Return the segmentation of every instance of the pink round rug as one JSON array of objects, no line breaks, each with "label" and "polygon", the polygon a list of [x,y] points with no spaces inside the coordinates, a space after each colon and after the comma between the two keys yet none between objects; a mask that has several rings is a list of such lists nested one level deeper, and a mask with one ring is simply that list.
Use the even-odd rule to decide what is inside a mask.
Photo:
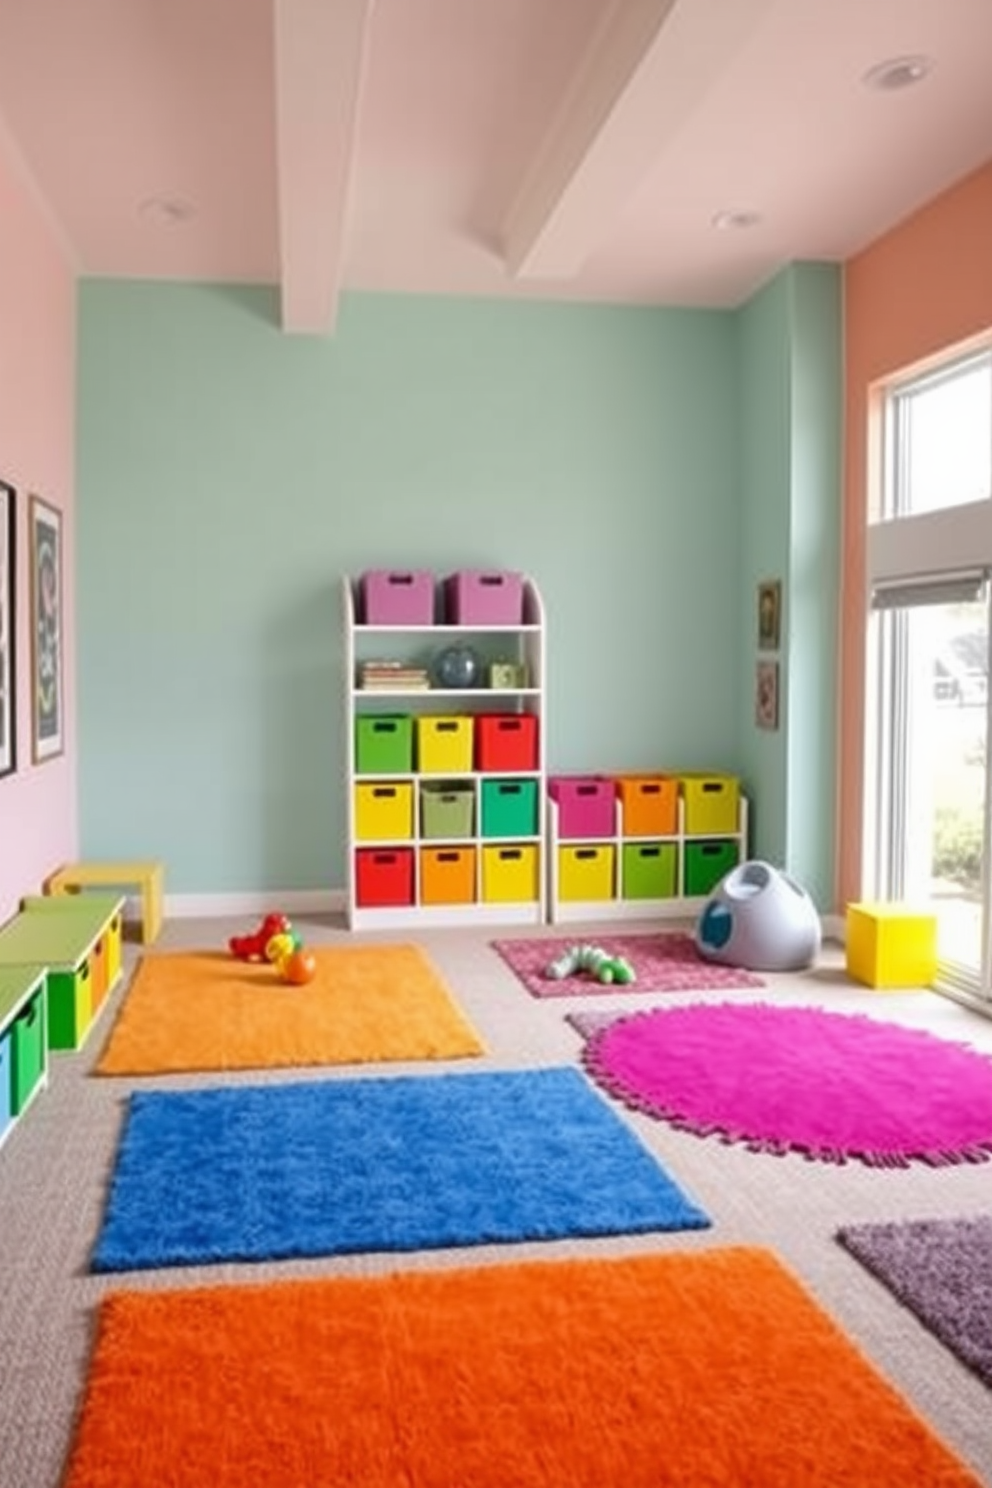
[{"label": "pink round rug", "polygon": [[763,1004],[731,1005],[718,1003],[648,1011],[614,1019],[590,1030],[583,1057],[586,1069],[601,1085],[631,1107],[692,1132],[746,1144],[751,1150],[781,1154],[794,1150],[816,1159],[841,1163],[853,1158],[877,1167],[905,1167],[914,1160],[933,1165],[987,1161],[992,1155],[992,1061],[968,1047],[871,1017]]}]

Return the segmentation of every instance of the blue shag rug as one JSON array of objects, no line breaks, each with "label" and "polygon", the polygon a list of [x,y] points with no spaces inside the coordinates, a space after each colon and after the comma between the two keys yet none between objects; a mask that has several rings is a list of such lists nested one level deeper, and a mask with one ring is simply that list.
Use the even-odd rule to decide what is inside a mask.
[{"label": "blue shag rug", "polygon": [[532,1071],[319,1081],[132,1095],[92,1269],[99,1272],[361,1252],[388,1252],[583,1236],[705,1228],[711,1221],[680,1189],[581,1073],[568,1067]]}]

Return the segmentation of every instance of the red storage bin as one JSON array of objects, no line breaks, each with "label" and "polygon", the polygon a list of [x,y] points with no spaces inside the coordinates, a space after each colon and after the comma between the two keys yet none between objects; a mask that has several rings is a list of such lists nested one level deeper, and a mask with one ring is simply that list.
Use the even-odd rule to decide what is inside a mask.
[{"label": "red storage bin", "polygon": [[494,714],[475,716],[475,770],[505,772],[536,770],[538,766],[538,719],[534,714]]},{"label": "red storage bin", "polygon": [[558,831],[561,838],[589,838],[612,837],[616,829],[616,794],[614,782],[607,777],[573,776],[550,777],[548,786],[550,795],[558,804]]},{"label": "red storage bin", "polygon": [[368,849],[356,850],[356,902],[359,907],[408,906],[414,903],[414,853],[412,848],[388,849]]},{"label": "red storage bin", "polygon": [[451,624],[478,626],[521,625],[523,615],[523,577],[518,573],[495,571],[464,570],[446,578],[444,585],[446,619]]}]

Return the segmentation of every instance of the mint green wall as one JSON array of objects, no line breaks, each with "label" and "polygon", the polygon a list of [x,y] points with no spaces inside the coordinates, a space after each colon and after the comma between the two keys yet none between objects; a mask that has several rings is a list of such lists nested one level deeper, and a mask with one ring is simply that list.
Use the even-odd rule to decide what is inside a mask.
[{"label": "mint green wall", "polygon": [[843,382],[841,279],[838,267],[810,263],[790,271],[793,325],[791,463],[792,484],[788,640],[788,802],[786,861],[824,909],[834,908],[837,796],[839,591],[842,490],[842,404]]},{"label": "mint green wall", "polygon": [[[741,768],[754,805],[752,853],[786,867],[809,888],[823,911],[832,907],[836,804],[836,668],[842,378],[840,269],[831,265],[802,263],[784,271],[738,313],[740,404],[742,544],[739,664],[744,686],[739,718]],[[778,654],[757,651],[756,590],[764,578],[783,580],[782,641]],[[780,729],[775,732],[759,730],[754,723],[754,675],[758,659],[778,660],[780,671]]]},{"label": "mint green wall", "polygon": [[268,291],[90,280],[79,292],[78,555],[81,839],[86,856],[131,853],[164,857],[173,893],[339,887],[344,883],[343,711],[339,579],[374,566],[502,566],[532,573],[548,607],[549,764],[560,771],[681,766],[739,769],[740,655],[732,639],[741,614],[737,322],[729,313],[375,296],[346,296],[334,338],[290,338],[279,332]]}]

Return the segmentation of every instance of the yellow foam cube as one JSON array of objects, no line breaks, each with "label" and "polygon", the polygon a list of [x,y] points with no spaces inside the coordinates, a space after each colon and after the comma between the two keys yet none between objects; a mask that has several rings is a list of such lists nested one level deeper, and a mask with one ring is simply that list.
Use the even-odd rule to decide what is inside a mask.
[{"label": "yellow foam cube", "polygon": [[848,975],[873,988],[928,987],[934,980],[937,968],[937,917],[898,903],[850,903],[846,912],[846,967]]}]

